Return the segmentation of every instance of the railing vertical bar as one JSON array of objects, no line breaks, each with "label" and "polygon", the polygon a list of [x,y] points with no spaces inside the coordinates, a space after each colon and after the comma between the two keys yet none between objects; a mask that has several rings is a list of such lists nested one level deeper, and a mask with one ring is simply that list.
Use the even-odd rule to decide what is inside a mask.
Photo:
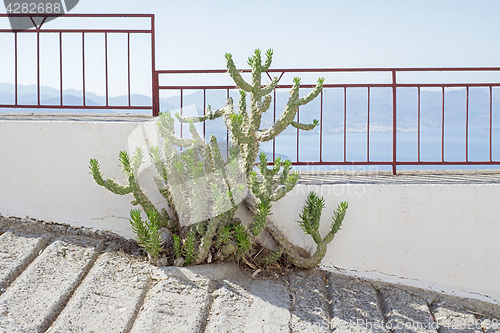
[{"label": "railing vertical bar", "polygon": [[370,139],[370,87],[367,87],[367,162],[371,161],[370,160],[369,156],[370,152],[370,143],[369,145]]},{"label": "railing vertical bar", "polygon": [[155,16],[151,14],[151,28],[150,34],[151,40],[151,56],[152,78],[152,116],[155,117],[159,116],[160,111],[159,84],[159,75],[156,71],[155,59],[156,55],[155,46]]},{"label": "railing vertical bar", "polygon": [[466,90],[466,136],[465,140],[466,158],[466,162],[470,161],[469,160],[469,154],[468,150],[469,142],[468,143],[469,135],[469,88],[467,85]]},{"label": "railing vertical bar", "polygon": [[64,105],[63,104],[63,52],[62,47],[63,43],[62,34],[63,33],[59,32],[59,47],[60,55],[59,53],[60,59],[60,83],[60,106]]},{"label": "railing vertical bar", "polygon": [[18,61],[17,63],[18,57],[18,34],[16,31],[14,36],[15,58],[15,105],[19,104],[18,103]]},{"label": "railing vertical bar", "polygon": [[442,117],[441,136],[441,161],[444,162],[444,148],[445,142],[444,144],[445,117],[445,89],[446,88],[442,87]]},{"label": "railing vertical bar", "polygon": [[[206,115],[206,89],[203,89],[203,115]],[[206,121],[204,121],[203,124],[203,137],[205,140],[206,136]]]},{"label": "railing vertical bar", "polygon": [[[298,164],[299,160],[299,130],[297,127],[296,134],[297,132],[296,139],[296,161]],[[300,107],[297,107],[297,123],[300,123],[300,119],[299,115]]]},{"label": "railing vertical bar", "polygon": [[346,122],[347,104],[347,98],[346,100],[347,92],[346,94],[347,87],[344,87],[344,113],[343,118],[344,116],[343,123],[344,121],[343,135],[343,157],[345,163],[346,161]]},{"label": "railing vertical bar", "polygon": [[[183,115],[183,90],[181,87],[180,92],[180,112],[181,118]],[[182,122],[178,122],[180,123],[180,137],[183,138],[183,124]],[[181,149],[182,151],[182,146]]]},{"label": "railing vertical bar", "polygon": [[85,34],[86,33],[82,32],[82,68],[83,94],[83,105],[86,106],[86,93],[85,74]]},{"label": "railing vertical bar", "polygon": [[40,31],[37,31],[37,74],[37,104],[39,107],[40,103]]},{"label": "railing vertical bar", "polygon": [[106,31],[105,33],[105,84],[106,102],[106,106],[110,105],[109,104],[108,87],[109,82],[107,81],[109,80],[108,77],[108,35]]},{"label": "railing vertical bar", "polygon": [[[130,57],[130,33],[127,33],[127,73],[128,99],[128,106],[131,106],[131,80]],[[154,95],[152,91],[152,96]],[[154,73],[151,75],[154,76]]]},{"label": "railing vertical bar", "polygon": [[[273,100],[274,105],[273,108],[273,125],[276,121],[276,90],[274,90],[273,95],[274,93]],[[276,156],[276,140],[277,139],[273,138],[273,163],[275,160]]]},{"label": "railing vertical bar", "polygon": [[396,75],[396,71],[392,69],[392,101],[393,113],[392,118],[393,122],[392,127],[393,125],[392,132],[392,146],[393,150],[392,163],[392,172],[395,176],[397,172],[397,141],[396,143],[397,137],[397,120],[396,116],[397,112],[397,98]]},{"label": "railing vertical bar", "polygon": [[320,162],[323,162],[322,156],[323,140],[323,89],[321,89],[320,96],[320,134],[320,147],[319,156]]},{"label": "railing vertical bar", "polygon": [[490,86],[489,89],[489,157],[491,163],[492,161],[492,86]]},{"label": "railing vertical bar", "polygon": [[[226,129],[226,155],[229,160],[229,131],[230,130]],[[230,93],[228,88],[227,91],[227,96],[226,100],[228,100],[230,96]]]},{"label": "railing vertical bar", "polygon": [[418,142],[417,152],[418,158],[418,162],[422,161],[421,160],[421,94],[420,87],[417,87],[417,92],[418,96],[417,100],[417,110],[418,126],[417,130]]}]

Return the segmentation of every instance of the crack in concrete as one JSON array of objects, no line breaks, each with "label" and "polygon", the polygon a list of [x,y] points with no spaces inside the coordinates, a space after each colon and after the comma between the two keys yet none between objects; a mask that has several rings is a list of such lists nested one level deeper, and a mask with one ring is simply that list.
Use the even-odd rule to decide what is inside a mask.
[{"label": "crack in concrete", "polygon": [[[496,305],[500,305],[500,301],[488,295],[477,292],[460,289],[443,290],[443,287],[435,286],[433,284],[417,279],[410,278],[397,275],[396,274],[386,273],[379,270],[366,270],[346,269],[331,265],[320,265],[320,268],[329,271],[332,269],[339,271],[347,275],[354,276],[363,279],[369,279],[375,282],[400,285],[402,287],[407,287],[423,289],[433,293],[439,294],[439,293],[465,298],[471,298],[470,295],[474,295],[476,299],[483,301],[486,299],[490,300],[489,302]],[[381,276],[394,278],[395,282],[381,279]],[[371,274],[375,274],[380,276],[366,276]],[[408,283],[404,283],[403,281],[409,281]],[[419,296],[418,294],[413,296]]]},{"label": "crack in concrete", "polygon": [[206,332],[206,330],[208,323],[208,318],[211,312],[213,304],[214,299],[214,295],[213,294],[218,287],[219,289],[219,285],[216,281],[210,280],[209,279],[208,286],[208,294],[207,296],[206,303],[202,311],[202,319],[200,320],[199,331],[202,332]]}]

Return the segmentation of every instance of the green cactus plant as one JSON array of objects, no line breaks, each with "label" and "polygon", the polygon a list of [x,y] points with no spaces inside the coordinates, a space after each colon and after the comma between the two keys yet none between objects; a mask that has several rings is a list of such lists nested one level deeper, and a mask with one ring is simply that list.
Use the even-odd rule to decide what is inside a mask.
[{"label": "green cactus plant", "polygon": [[144,248],[148,254],[151,260],[156,260],[161,252],[163,251],[163,242],[160,229],[160,225],[157,211],[153,210],[147,211],[147,220],[145,223],[141,217],[141,212],[137,209],[133,209],[130,213],[131,218],[130,221],[133,230],[136,234],[138,239],[138,244]]},{"label": "green cactus plant", "polygon": [[[312,130],[320,123],[316,119],[310,124],[297,123],[294,119],[299,107],[308,103],[319,95],[323,86],[324,78],[319,78],[317,84],[310,93],[299,99],[300,78],[296,77],[286,106],[280,118],[269,129],[260,129],[262,116],[270,107],[272,100],[271,94],[278,84],[279,78],[275,76],[268,85],[262,87],[262,74],[268,70],[272,62],[273,51],[270,49],[266,51],[266,61],[262,64],[261,51],[257,49],[252,57],[248,59],[252,74],[252,83],[248,83],[244,80],[236,67],[231,54],[226,53],[226,64],[228,72],[240,90],[239,112],[234,112],[233,101],[230,97],[225,107],[214,111],[209,108],[205,115],[200,117],[183,117],[177,114],[178,120],[182,122],[200,122],[223,117],[231,135],[232,142],[240,148],[245,167],[245,171],[249,175],[253,168],[258,155],[260,142],[266,142],[274,139],[290,125],[301,130]],[[250,93],[250,108],[247,108],[247,93]]]},{"label": "green cactus plant", "polygon": [[[179,138],[175,136],[174,119],[169,113],[161,114],[158,120],[158,131],[164,140],[161,147],[151,147],[149,154],[158,174],[154,180],[159,191],[167,202],[168,209],[158,210],[139,187],[136,176],[145,154],[138,148],[131,160],[126,152],[120,152],[120,160],[128,179],[128,185],[120,185],[111,179],[103,180],[97,159],[91,159],[90,164],[91,173],[96,182],[116,194],[123,195],[132,194],[135,199],[132,204],[141,206],[148,216],[148,221],[142,221],[139,210],[131,211],[131,223],[139,241],[151,257],[157,257],[163,245],[158,228],[167,227],[172,233],[173,250],[177,265],[201,264],[214,252],[228,260],[239,260],[249,255],[257,246],[259,234],[265,229],[274,239],[279,249],[255,257],[263,265],[271,264],[284,255],[293,264],[300,267],[311,267],[317,265],[325,255],[327,246],[341,226],[347,207],[347,202],[341,203],[335,212],[330,232],[323,239],[319,233],[319,221],[325,200],[312,193],[308,196],[299,224],[306,234],[310,234],[318,247],[312,256],[302,256],[270,219],[272,203],[278,201],[294,188],[299,178],[299,173],[291,171],[291,162],[277,158],[271,168],[268,164],[266,155],[259,152],[260,143],[273,140],[289,126],[302,130],[311,130],[319,124],[318,120],[305,124],[294,121],[299,107],[308,103],[318,96],[322,89],[325,78],[319,78],[316,86],[305,97],[299,97],[300,78],[294,78],[290,96],[282,114],[270,128],[260,129],[262,116],[270,107],[272,100],[271,94],[277,86],[279,80],[276,76],[268,85],[262,86],[262,74],[268,70],[272,62],[273,51],[268,49],[264,63],[260,50],[256,50],[253,56],[247,60],[251,68],[252,83],[246,82],[238,71],[230,54],[225,54],[228,72],[240,90],[237,112],[230,97],[223,108],[213,111],[209,106],[205,115],[197,117],[185,117],[175,114],[178,120],[189,125],[192,139]],[[208,143],[197,133],[194,123],[213,120],[222,117],[231,135],[232,144],[227,161],[222,158],[216,139],[213,135]],[[240,202],[253,214],[254,222],[246,226],[234,216]],[[245,184],[250,189],[244,196]],[[239,179],[238,174],[243,174],[243,180]],[[255,167],[257,156],[260,163]],[[200,205],[203,200],[208,204]],[[177,147],[184,148],[180,152]]]}]

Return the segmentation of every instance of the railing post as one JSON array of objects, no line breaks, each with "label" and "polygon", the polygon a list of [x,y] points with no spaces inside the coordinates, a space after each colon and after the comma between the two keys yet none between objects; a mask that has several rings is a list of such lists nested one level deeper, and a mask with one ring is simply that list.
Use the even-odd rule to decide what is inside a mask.
[{"label": "railing post", "polygon": [[159,104],[159,87],[158,78],[159,74],[156,70],[155,61],[155,25],[154,18],[155,20],[154,13],[151,17],[151,48],[152,80],[152,116],[155,117],[159,116],[160,105]]},{"label": "railing post", "polygon": [[157,74],[155,70],[153,73],[153,83],[152,90],[153,88],[152,95],[152,116],[155,117],[159,116],[159,108],[160,110],[159,103],[159,97],[158,78],[158,72]]},{"label": "railing post", "polygon": [[393,120],[393,126],[392,131],[393,137],[392,141],[393,145],[392,170],[393,175],[396,175],[397,171],[396,169],[397,163],[396,158],[397,160],[397,147],[396,143],[397,135],[397,125],[396,110],[397,112],[396,101],[397,101],[396,94],[397,89],[396,88],[396,70],[392,70],[392,82],[393,114],[392,116]]}]

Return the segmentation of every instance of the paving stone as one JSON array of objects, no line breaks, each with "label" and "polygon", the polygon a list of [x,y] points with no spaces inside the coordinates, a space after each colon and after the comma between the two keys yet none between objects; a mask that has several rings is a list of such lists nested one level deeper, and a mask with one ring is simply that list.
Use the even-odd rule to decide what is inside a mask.
[{"label": "paving stone", "polygon": [[222,280],[218,285],[218,286],[212,295],[213,301],[211,309],[207,319],[207,324],[205,332],[210,333],[221,333],[225,332],[229,333],[234,332],[247,332],[246,327],[246,319],[249,313],[251,307],[254,300],[252,296],[247,292],[242,284],[234,281]]},{"label": "paving stone", "polygon": [[148,288],[148,273],[146,264],[119,252],[108,252],[101,255],[97,260],[87,276],[68,303],[66,307],[53,324],[49,332],[97,332],[101,333],[114,332],[124,332],[130,329],[138,309]]},{"label": "paving stone", "polygon": [[42,236],[20,235],[14,232],[8,231],[0,236],[0,295],[6,287],[15,277],[19,275],[22,271],[40,252],[46,246],[46,239]]},{"label": "paving stone", "polygon": [[[0,235],[0,278],[6,289],[0,296],[0,332],[88,332],[252,332],[384,332],[375,324],[385,322],[385,328],[392,327],[391,332],[436,332],[439,323],[439,332],[499,332],[499,306],[493,304],[440,295],[433,292],[401,287],[385,283],[367,282],[340,274],[314,270],[291,272],[288,281],[265,279],[252,279],[235,264],[203,265],[187,268],[169,267],[157,268],[147,264],[140,258],[109,250],[98,258],[100,250],[99,241],[80,235],[67,236],[44,247],[42,235],[46,233],[45,225],[24,230],[25,225],[5,224],[0,216],[0,228],[7,233]],[[57,227],[46,239],[53,239],[64,233],[65,228]],[[351,327],[350,320],[373,324]],[[471,327],[463,326],[469,322],[479,325]],[[38,232],[36,236],[31,237],[28,233]],[[380,293],[371,286],[375,283]]]},{"label": "paving stone", "polygon": [[474,314],[444,301],[438,301],[432,305],[432,310],[439,328],[439,333],[452,333],[456,332],[471,333],[482,333],[481,323]]},{"label": "paving stone", "polygon": [[421,332],[430,332],[437,333],[437,324],[430,312],[427,302],[422,298],[412,294],[404,290],[395,288],[382,288],[380,291],[382,297],[386,320],[387,320],[386,326],[395,333],[404,332],[420,333]]},{"label": "paving stone", "polygon": [[292,332],[330,332],[329,300],[327,295],[326,284],[323,273],[314,269],[310,271],[302,271],[290,276],[290,291],[292,295],[291,318],[290,328]]},{"label": "paving stone", "polygon": [[378,304],[378,299],[376,291],[370,283],[353,277],[332,273],[329,277],[328,289],[331,302],[332,315],[331,326],[334,332],[389,332],[385,326],[381,310]]},{"label": "paving stone", "polygon": [[246,321],[246,332],[290,332],[289,324],[291,317],[289,309],[290,305],[290,295],[284,281],[276,280],[269,280],[257,279],[252,281],[249,290],[248,290],[253,299]]},{"label": "paving stone", "polygon": [[480,316],[476,316],[477,319],[484,333],[500,333],[500,320],[496,318],[493,318],[488,316],[484,316],[478,315]]},{"label": "paving stone", "polygon": [[[146,296],[143,306],[137,317],[131,332],[136,333],[148,332],[153,333],[174,332],[178,333],[185,332],[197,332],[201,331],[205,320],[207,308],[209,302],[210,284],[210,280],[199,276],[190,277],[191,279],[184,275],[178,276],[166,273],[162,274],[160,272],[159,276],[152,276],[156,281]],[[187,271],[181,268],[177,268],[178,272]]]},{"label": "paving stone", "polygon": [[45,249],[9,287],[0,297],[0,332],[43,332],[64,306],[67,300],[95,259],[97,252],[95,247],[89,244],[83,245],[67,240],[56,240]]},{"label": "paving stone", "polygon": [[[290,302],[290,296],[284,280],[266,279],[251,279],[250,275],[241,271],[237,266],[237,271],[230,269],[228,273],[223,275],[221,281],[217,282],[217,287],[212,294],[212,305],[207,319],[206,332],[289,332],[289,326],[290,314],[289,310]],[[218,278],[212,274],[212,278]]]}]

